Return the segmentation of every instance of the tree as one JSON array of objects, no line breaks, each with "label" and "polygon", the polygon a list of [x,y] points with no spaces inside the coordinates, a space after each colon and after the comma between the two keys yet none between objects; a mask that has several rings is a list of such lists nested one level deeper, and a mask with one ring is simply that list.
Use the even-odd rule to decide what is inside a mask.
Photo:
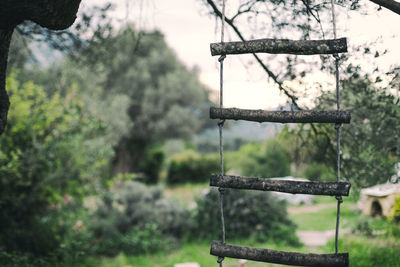
[{"label": "tree", "polygon": [[[354,66],[350,64],[344,73],[345,77],[341,81],[343,88],[341,95],[341,105],[343,109],[351,111],[352,117],[350,125],[342,125],[341,144],[341,178],[349,180],[356,191],[364,187],[387,182],[395,172],[394,165],[400,161],[400,140],[399,136],[400,128],[400,99],[392,93],[399,88],[400,82],[399,68],[373,79],[369,74],[361,75],[363,69],[359,66]],[[319,172],[323,177],[310,177],[331,181],[335,181],[336,159],[336,134],[333,125],[315,125],[316,131],[301,125],[291,131],[291,136],[298,139],[297,148],[305,162],[309,164],[310,169],[306,173],[316,172],[319,167]],[[326,92],[317,100],[316,109],[334,109],[336,104],[336,96],[330,92]]]},{"label": "tree", "polygon": [[43,27],[53,30],[61,30],[67,28],[75,21],[77,13],[81,0],[37,0],[33,1],[29,0],[3,0],[0,4],[0,134],[3,133],[7,120],[7,116],[10,103],[5,86],[5,81],[7,66],[7,61],[10,43],[13,32],[16,26],[27,20],[33,21]]},{"label": "tree", "polygon": [[393,0],[369,0],[371,1],[390,10],[400,15],[400,3]]},{"label": "tree", "polygon": [[165,42],[163,35],[157,31],[152,32],[136,31],[129,25],[113,36],[98,43],[93,43],[82,53],[83,64],[101,76],[100,86],[104,88],[107,94],[121,93],[130,96],[130,105],[128,111],[132,126],[127,134],[120,141],[116,148],[116,157],[114,162],[115,172],[132,172],[141,171],[138,164],[145,156],[146,151],[153,145],[158,144],[169,138],[189,138],[203,127],[209,102],[208,97],[208,91],[199,81],[195,70],[189,70],[180,62]]}]

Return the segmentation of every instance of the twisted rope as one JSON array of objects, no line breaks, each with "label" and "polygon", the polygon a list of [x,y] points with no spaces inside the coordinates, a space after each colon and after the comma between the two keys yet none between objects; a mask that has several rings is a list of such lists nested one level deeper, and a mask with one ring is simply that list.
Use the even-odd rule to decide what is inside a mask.
[{"label": "twisted rope", "polygon": [[[222,243],[225,243],[225,231],[224,212],[223,207],[224,195],[225,189],[220,187],[219,190],[219,206],[220,214],[222,239]],[[223,128],[225,120],[221,120],[218,122],[219,132],[219,139],[220,161],[220,171],[221,175],[224,175],[224,170],[223,147]],[[218,60],[220,64],[220,99],[219,103],[220,105],[220,109],[224,108],[223,107],[223,62],[227,55],[222,55]],[[221,34],[221,43],[225,42],[224,41],[225,16],[225,0],[222,0],[222,11]],[[218,257],[217,263],[222,267],[222,263],[225,257]]]},{"label": "twisted rope", "polygon": [[[340,180],[340,152],[341,130],[341,124],[337,124],[335,125],[337,141],[336,158],[336,168],[337,184]],[[333,56],[335,60],[335,69],[336,89],[337,111],[340,111],[340,89],[339,66],[339,58],[338,54],[334,54]],[[336,196],[337,202],[337,216],[336,220],[335,239],[335,252],[337,255],[338,251],[339,226],[340,220],[340,206],[343,202],[342,197],[340,196]],[[332,17],[333,31],[334,39],[337,39],[336,23],[334,3],[334,0],[331,0],[331,7]]]}]

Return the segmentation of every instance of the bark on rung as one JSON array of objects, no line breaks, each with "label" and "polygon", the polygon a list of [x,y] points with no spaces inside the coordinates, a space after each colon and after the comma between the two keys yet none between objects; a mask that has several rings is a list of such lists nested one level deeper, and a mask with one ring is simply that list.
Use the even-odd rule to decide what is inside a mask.
[{"label": "bark on rung", "polygon": [[210,186],[238,189],[256,190],[267,191],[274,191],[295,194],[308,194],[315,195],[338,196],[348,196],[351,185],[349,182],[327,182],[305,181],[282,180],[267,178],[249,177],[226,175],[212,174],[210,180]]},{"label": "bark on rung", "polygon": [[300,266],[317,266],[321,267],[324,266],[347,267],[349,264],[348,253],[328,254],[320,254],[289,252],[273,250],[232,245],[224,244],[214,240],[211,245],[210,254],[217,256],[251,260],[256,261],[280,264]]},{"label": "bark on rung", "polygon": [[307,55],[322,54],[331,54],[347,52],[347,42],[346,38],[339,38],[341,39],[319,40],[299,40],[277,39],[262,39],[239,42],[212,43],[210,46],[212,56],[219,55],[239,54],[256,53],[285,54]]},{"label": "bark on rung", "polygon": [[349,111],[314,111],[310,110],[292,111],[277,111],[255,110],[231,108],[220,108],[210,107],[210,119],[221,119],[242,120],[260,122],[296,123],[350,123],[351,115]]}]

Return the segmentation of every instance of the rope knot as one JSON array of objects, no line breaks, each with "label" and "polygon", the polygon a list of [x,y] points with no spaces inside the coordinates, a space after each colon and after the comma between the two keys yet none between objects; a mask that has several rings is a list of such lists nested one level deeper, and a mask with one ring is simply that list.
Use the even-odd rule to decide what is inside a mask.
[{"label": "rope knot", "polygon": [[223,62],[226,57],[226,55],[221,55],[218,60],[219,62]]},{"label": "rope knot", "polygon": [[341,125],[341,123],[336,123],[335,126],[335,130],[336,130],[340,129]]},{"label": "rope knot", "polygon": [[335,197],[336,199],[340,204],[344,202],[343,201],[342,196],[337,196]]},{"label": "rope knot", "polygon": [[219,187],[218,190],[221,194],[224,194],[225,192],[225,188]]},{"label": "rope knot", "polygon": [[224,259],[224,257],[219,256],[217,262],[217,263],[221,264]]},{"label": "rope knot", "polygon": [[340,58],[338,54],[336,53],[333,54],[334,59],[338,61]]},{"label": "rope knot", "polygon": [[223,127],[225,122],[225,120],[220,120],[218,123],[219,128],[220,127]]}]

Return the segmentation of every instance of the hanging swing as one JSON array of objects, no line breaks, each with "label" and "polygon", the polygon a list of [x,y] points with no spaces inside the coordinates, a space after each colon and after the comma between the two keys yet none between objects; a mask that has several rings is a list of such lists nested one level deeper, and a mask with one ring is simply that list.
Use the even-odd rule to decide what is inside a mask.
[{"label": "hanging swing", "polygon": [[[262,39],[240,42],[224,42],[225,4],[225,0],[222,0],[222,9],[221,42],[210,44],[212,56],[220,55],[220,95],[219,108],[210,107],[210,119],[218,119],[220,149],[220,174],[211,174],[210,185],[219,188],[219,204],[222,233],[222,241],[212,241],[210,253],[218,257],[217,261],[221,267],[225,256],[226,257],[289,265],[304,266],[349,266],[348,253],[338,253],[338,244],[340,208],[342,202],[342,196],[349,196],[350,182],[340,181],[340,145],[341,125],[350,123],[351,117],[350,112],[340,110],[339,58],[338,53],[347,52],[347,42],[346,38],[337,39],[334,6],[333,0],[331,0],[331,5],[334,39],[328,40],[300,40],[272,39]],[[305,194],[335,196],[337,200],[337,213],[335,239],[335,254],[320,254],[289,252],[225,244],[225,227],[223,207],[223,201],[225,188],[271,191],[275,191],[296,194]],[[223,149],[223,126],[226,119],[233,120],[241,120],[263,122],[294,123],[335,123],[337,141],[336,158],[336,182],[295,181],[285,180],[273,180],[265,178],[248,177],[227,175],[224,174]],[[250,53],[292,54],[299,55],[332,54],[335,59],[337,107],[336,111],[311,111],[307,110],[289,111],[275,111],[251,110],[232,108],[223,108],[223,63],[226,55],[243,54]]]}]

